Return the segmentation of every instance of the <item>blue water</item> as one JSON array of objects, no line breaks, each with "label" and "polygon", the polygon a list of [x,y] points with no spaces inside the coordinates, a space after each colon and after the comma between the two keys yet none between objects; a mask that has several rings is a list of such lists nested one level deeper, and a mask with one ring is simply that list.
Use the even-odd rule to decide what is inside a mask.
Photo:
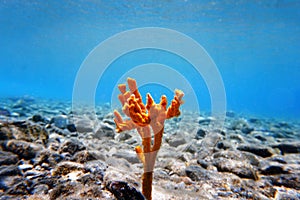
[{"label": "blue water", "polygon": [[[271,117],[277,117],[289,119],[300,119],[300,56],[300,2],[296,0],[249,1],[245,0],[210,1],[206,0],[200,1],[193,0],[175,1],[91,1],[30,1],[0,0],[0,97],[29,95],[33,97],[72,100],[73,86],[78,70],[87,56],[99,43],[120,32],[136,28],[149,27],[160,27],[176,30],[194,39],[207,51],[218,68],[225,86],[227,110],[233,110],[238,113],[250,114]],[[134,66],[152,62],[164,64],[172,67],[185,76],[191,83],[196,92],[198,102],[203,110],[210,110],[211,100],[206,83],[201,78],[193,76],[194,72],[190,64],[174,55],[156,50],[146,49],[124,55],[112,63],[99,83],[95,101],[110,101],[112,91],[120,77]],[[160,92],[172,96],[171,90],[154,84],[152,93],[158,100]],[[167,74],[163,74],[168,80],[173,78]],[[152,88],[144,86],[145,93]],[[192,110],[196,105],[191,105]]]}]

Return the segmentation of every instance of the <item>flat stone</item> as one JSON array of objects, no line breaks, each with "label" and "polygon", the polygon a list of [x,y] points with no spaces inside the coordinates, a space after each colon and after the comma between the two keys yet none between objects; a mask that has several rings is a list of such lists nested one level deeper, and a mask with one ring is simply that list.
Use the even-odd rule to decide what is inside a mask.
[{"label": "flat stone", "polygon": [[65,115],[58,115],[60,116],[56,116],[51,119],[50,123],[52,123],[57,127],[62,129],[66,128],[69,123],[68,117]]},{"label": "flat stone", "polygon": [[73,171],[78,170],[83,170],[84,168],[85,167],[81,164],[73,162],[68,161],[64,161],[62,162],[61,162],[57,165],[55,169],[53,169],[52,174],[53,176],[60,175],[65,175]]},{"label": "flat stone", "polygon": [[217,158],[213,160],[214,167],[215,166],[216,166],[219,172],[230,172],[242,178],[247,178],[255,180],[258,180],[258,175],[257,177],[256,171],[253,167],[246,162],[244,161],[240,161],[222,158]]},{"label": "flat stone", "polygon": [[82,133],[93,132],[94,128],[94,126],[91,120],[87,119],[81,119],[77,121],[76,120],[75,127],[76,125],[76,130],[80,133]]},{"label": "flat stone", "polygon": [[81,142],[76,139],[69,139],[65,141],[61,146],[58,151],[60,152],[58,153],[62,153],[67,152],[71,154],[72,155],[74,155],[76,152],[81,151],[87,148],[81,143]]},{"label": "flat stone", "polygon": [[6,147],[5,147],[7,151],[13,152],[13,153],[18,155],[20,157],[18,158],[30,159],[34,158],[38,152],[42,150],[43,148],[42,146],[34,144],[34,143],[27,142],[19,140],[9,140],[7,143]]},{"label": "flat stone", "polygon": [[216,133],[210,133],[203,139],[199,148],[199,151],[197,153],[197,158],[199,159],[203,159],[208,156],[212,155],[214,151],[214,149],[217,145],[218,143],[222,138],[222,136],[220,134]]},{"label": "flat stone", "polygon": [[284,174],[272,176],[268,177],[270,178],[272,183],[277,186],[284,186],[290,188],[297,189],[295,190],[300,190],[300,174],[298,173],[294,174]]},{"label": "flat stone", "polygon": [[5,176],[14,176],[20,174],[21,174],[21,172],[17,165],[9,165],[7,166],[0,166],[0,177]]},{"label": "flat stone", "polygon": [[200,139],[204,138],[207,133],[206,132],[204,129],[199,128],[197,131],[195,138],[196,139]]},{"label": "flat stone", "polygon": [[186,167],[185,172],[188,177],[192,179],[191,180],[195,181],[208,180],[210,179],[210,172],[207,170],[206,170],[199,166],[195,165],[191,165],[191,166]]},{"label": "flat stone", "polygon": [[83,150],[78,152],[73,156],[71,160],[74,161],[81,163],[85,163],[89,161],[96,160],[105,160],[105,156],[97,151],[91,151]]},{"label": "flat stone", "polygon": [[177,147],[181,145],[186,144],[186,139],[184,137],[180,136],[176,137],[172,137],[168,140],[168,144],[173,147]]},{"label": "flat stone", "polygon": [[241,151],[245,151],[250,152],[254,154],[265,158],[265,157],[269,157],[273,155],[273,152],[271,148],[269,147],[263,146],[252,144],[242,144],[237,147],[237,149]]},{"label": "flat stone", "polygon": [[283,154],[286,153],[300,153],[300,142],[291,142],[287,143],[282,143],[274,145],[272,145],[272,148],[276,148],[280,149],[280,150]]},{"label": "flat stone", "polygon": [[129,162],[133,164],[138,163],[140,162],[135,152],[128,152],[130,151],[126,152],[124,151],[120,152],[120,151],[115,153],[111,156],[113,156],[117,158],[123,158]]},{"label": "flat stone", "polygon": [[276,164],[272,164],[270,165],[264,166],[260,168],[261,174],[268,175],[283,174],[285,174],[290,173],[286,170],[285,170],[283,165],[278,164],[274,165]]},{"label": "flat stone", "polygon": [[0,166],[3,165],[7,165],[16,164],[18,161],[18,157],[17,155],[10,152],[0,151]]}]

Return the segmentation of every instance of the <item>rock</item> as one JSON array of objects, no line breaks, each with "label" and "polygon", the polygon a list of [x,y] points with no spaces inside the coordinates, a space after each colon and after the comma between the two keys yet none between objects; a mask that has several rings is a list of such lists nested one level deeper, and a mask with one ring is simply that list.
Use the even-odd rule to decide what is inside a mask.
[{"label": "rock", "polygon": [[9,139],[25,140],[25,141],[29,142],[46,143],[48,138],[49,133],[48,132],[44,127],[38,124],[33,123],[29,121],[16,121],[6,125],[7,129],[8,127],[10,132],[9,135]]},{"label": "rock", "polygon": [[52,167],[56,166],[59,162],[63,160],[63,156],[54,151],[47,149],[44,150],[39,152],[35,159],[34,160],[34,164],[37,165],[43,165],[41,164],[46,163],[48,164]]},{"label": "rock", "polygon": [[123,158],[129,162],[133,164],[138,163],[140,162],[136,154],[137,153],[132,152],[134,151],[131,152],[127,151],[129,152],[122,151],[122,152],[120,151],[115,153],[111,156],[113,156],[117,158]]},{"label": "rock", "polygon": [[208,118],[203,117],[199,117],[198,119],[198,123],[201,125],[206,125],[210,124],[210,122],[214,119],[212,118],[206,117]]},{"label": "rock", "polygon": [[73,171],[79,170],[83,170],[84,169],[84,165],[77,163],[68,161],[65,161],[61,162],[53,169],[52,174],[53,176],[60,175],[65,175]]},{"label": "rock", "polygon": [[13,165],[4,166],[6,165],[2,166],[0,166],[0,177],[7,176],[15,176],[21,174],[21,172],[19,168],[17,167],[19,166]]},{"label": "rock", "polygon": [[0,151],[0,166],[4,165],[8,165],[15,164],[18,162],[18,156],[10,152]]},{"label": "rock", "polygon": [[74,155],[76,152],[81,151],[86,149],[86,147],[80,142],[76,139],[69,139],[65,141],[61,146],[58,151],[60,152],[58,153],[62,153],[67,152],[71,154],[72,155]]},{"label": "rock", "polygon": [[[79,182],[71,181],[73,182],[59,183],[58,183],[56,187],[49,191],[49,194],[50,200],[63,199],[67,199],[66,197],[70,196],[75,193],[75,192],[81,188],[83,188],[83,185],[78,183]],[[71,197],[70,199],[76,199]]]},{"label": "rock", "polygon": [[209,180],[210,178],[210,172],[206,170],[201,167],[195,165],[191,165],[191,166],[186,167],[185,172],[188,177],[192,180],[194,181]]},{"label": "rock", "polygon": [[1,124],[0,125],[0,140],[4,140],[13,139],[12,133],[10,129],[8,127],[4,126]]},{"label": "rock", "polygon": [[107,165],[105,162],[98,160],[93,160],[95,161],[90,161],[86,163],[85,162],[84,169],[86,172],[90,172],[92,174],[99,176],[99,179],[102,181],[106,170],[108,166]]},{"label": "rock", "polygon": [[89,161],[96,160],[105,160],[105,156],[96,151],[91,151],[83,150],[78,152],[73,156],[71,160],[77,162],[81,163],[85,163]]},{"label": "rock", "polygon": [[124,170],[118,166],[115,166],[118,168],[112,167],[108,167],[106,170],[103,180],[104,185],[107,186],[112,182],[118,181],[127,183],[131,186],[135,187],[139,187],[140,185],[140,179],[133,173],[132,169],[130,170]]},{"label": "rock", "polygon": [[192,141],[186,144],[184,144],[178,147],[178,150],[181,152],[187,152],[193,154],[197,152],[197,149],[194,143],[196,143]]},{"label": "rock", "polygon": [[247,152],[234,151],[230,150],[225,150],[227,151],[220,151],[213,154],[213,159],[220,158],[231,159],[229,160],[243,161],[249,164],[249,165],[258,166],[260,163],[260,161],[257,156],[251,153]]},{"label": "rock", "polygon": [[227,117],[231,117],[231,118],[235,117],[235,115],[234,111],[226,111],[226,115]]},{"label": "rock", "polygon": [[[11,188],[17,183],[23,180],[23,178],[17,174],[14,176],[15,175],[11,176],[0,176],[0,189],[1,191],[5,191],[9,189],[10,188]],[[2,195],[3,194],[5,193],[0,193],[0,200]]]},{"label": "rock", "polygon": [[216,146],[217,148],[225,150],[233,148],[232,147],[232,146],[230,142],[226,140],[225,140],[218,142]]},{"label": "rock", "polygon": [[58,115],[60,116],[56,116],[51,119],[50,123],[52,123],[57,127],[62,129],[66,128],[69,123],[68,117],[65,115]]},{"label": "rock", "polygon": [[181,145],[186,144],[186,140],[183,135],[179,134],[175,134],[170,136],[169,137],[167,141],[168,143],[171,147],[177,147]]},{"label": "rock", "polygon": [[112,125],[105,123],[101,122],[100,125],[99,129],[96,132],[94,137],[100,139],[103,137],[107,137],[114,138],[115,134],[115,129]]},{"label": "rock", "polygon": [[39,114],[34,115],[32,117],[32,121],[35,122],[44,122],[44,118]]},{"label": "rock", "polygon": [[79,133],[82,133],[93,132],[94,128],[93,129],[94,125],[91,120],[87,119],[81,119],[79,120],[75,123],[76,128]]},{"label": "rock", "polygon": [[18,158],[30,159],[34,158],[38,152],[42,150],[44,148],[40,145],[36,145],[36,144],[23,141],[19,140],[9,140],[6,145],[5,150],[12,152],[15,154],[16,154],[20,157]]},{"label": "rock", "polygon": [[272,148],[276,148],[281,149],[279,150],[283,153],[281,154],[290,153],[300,153],[300,143],[298,142],[291,142],[287,143],[282,143],[274,145],[272,145]]},{"label": "rock", "polygon": [[77,131],[75,124],[67,124],[67,127],[66,128],[72,133]]},{"label": "rock", "polygon": [[112,166],[118,166],[118,168],[125,171],[129,171],[133,169],[131,169],[131,164],[126,160],[122,158],[110,157],[109,156],[106,160],[107,165]]},{"label": "rock", "polygon": [[217,133],[210,133],[203,139],[199,148],[199,152],[198,150],[197,155],[198,159],[203,159],[208,156],[212,154],[214,151],[214,149],[218,143],[222,138],[223,137],[219,134]]},{"label": "rock", "polygon": [[282,186],[295,189],[298,190],[300,190],[300,174],[299,173],[295,174],[282,174],[268,177],[270,179],[272,184],[278,186]]},{"label": "rock", "polygon": [[137,191],[134,187],[130,187],[126,182],[118,181],[112,181],[114,182],[109,182],[106,186],[107,189],[114,194],[114,196],[118,199],[127,200],[145,200],[145,199],[141,192]]},{"label": "rock", "polygon": [[121,141],[125,141],[133,137],[132,136],[132,135],[126,132],[122,133],[116,134],[114,139],[119,142]]},{"label": "rock", "polygon": [[255,180],[258,180],[258,175],[257,177],[256,171],[253,167],[246,162],[244,161],[240,161],[222,158],[217,158],[213,160],[213,165],[216,166],[219,172],[230,172],[242,178],[247,178]]},{"label": "rock", "polygon": [[24,172],[33,168],[33,165],[29,164],[23,164],[18,166],[20,170]]},{"label": "rock", "polygon": [[30,192],[30,186],[29,188],[30,183],[28,184],[29,183],[25,181],[21,181],[17,183],[7,190],[6,193],[12,195],[28,195]]},{"label": "rock", "polygon": [[245,145],[247,144],[242,144],[237,147],[237,149],[241,151],[245,151],[250,152],[254,154],[265,158],[265,157],[269,157],[273,155],[273,152],[271,148],[265,146],[261,146],[256,144],[251,144]]},{"label": "rock", "polygon": [[45,184],[37,184],[39,185],[35,185],[32,189],[31,192],[32,194],[41,195],[45,195],[47,194],[49,190],[49,186]]},{"label": "rock", "polygon": [[201,139],[205,137],[206,133],[206,131],[200,128],[197,130],[197,131],[195,139]]},{"label": "rock", "polygon": [[10,116],[11,113],[10,112],[8,109],[1,107],[0,108],[0,115],[4,116],[8,116],[6,117]]},{"label": "rock", "polygon": [[[103,182],[106,188],[114,194],[116,198],[121,199],[138,199],[140,192],[138,192],[135,188],[135,187],[139,188],[140,186],[139,180],[132,172],[132,170],[126,171],[120,170],[119,166],[118,165],[118,169],[113,167],[109,167],[106,171]],[[123,183],[119,185],[118,184],[118,183]]]},{"label": "rock", "polygon": [[280,188],[280,190],[278,190],[276,194],[276,198],[274,199],[279,200],[295,200],[300,199],[300,195],[299,192],[288,189]]},{"label": "rock", "polygon": [[290,173],[286,170],[285,170],[283,165],[276,164],[276,165],[274,164],[269,165],[263,166],[260,168],[261,174],[268,175],[283,174],[285,174]]}]

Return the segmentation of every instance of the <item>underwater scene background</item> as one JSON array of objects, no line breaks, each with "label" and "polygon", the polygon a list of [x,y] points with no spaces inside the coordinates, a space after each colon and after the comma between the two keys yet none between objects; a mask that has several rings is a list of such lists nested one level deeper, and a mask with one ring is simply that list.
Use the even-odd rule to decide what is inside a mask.
[{"label": "underwater scene background", "polygon": [[[226,93],[227,109],[242,113],[273,117],[290,118],[299,118],[300,114],[299,100],[300,96],[299,80],[300,74],[299,65],[300,29],[299,24],[300,18],[298,1],[201,1],[115,1],[111,2],[103,1],[13,1],[1,1],[0,8],[1,21],[0,25],[1,45],[0,73],[1,83],[0,93],[2,97],[27,95],[37,97],[56,99],[71,100],[75,78],[80,66],[89,53],[100,43],[110,37],[120,32],[136,28],[151,27],[169,28],[183,33],[197,41],[207,52],[215,63],[222,77]],[[182,73],[192,66],[178,56],[156,50],[143,49],[118,58],[110,67],[115,70],[110,70],[99,83],[105,98],[97,91],[97,102],[110,100],[111,93],[118,80],[123,75],[117,67],[129,69],[137,65],[152,62],[164,64],[178,69]],[[197,85],[196,91],[198,100],[202,110],[210,111],[210,96],[205,83],[201,77],[195,78],[192,73],[186,73],[185,78]]]},{"label": "underwater scene background", "polygon": [[66,199],[152,200],[244,200],[248,199],[263,200],[300,199],[300,83],[300,0],[219,0],[148,0],[142,1],[66,0],[38,1],[0,0],[0,200],[19,199],[45,200]]}]

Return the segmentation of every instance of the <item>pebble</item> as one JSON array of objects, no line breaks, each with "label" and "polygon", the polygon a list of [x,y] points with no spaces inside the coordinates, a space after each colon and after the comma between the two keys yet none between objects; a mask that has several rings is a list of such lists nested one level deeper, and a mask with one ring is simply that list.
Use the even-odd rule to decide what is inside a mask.
[{"label": "pebble", "polygon": [[68,117],[65,115],[58,115],[60,116],[56,116],[51,119],[50,123],[52,123],[57,127],[62,129],[66,128],[69,122]]}]

